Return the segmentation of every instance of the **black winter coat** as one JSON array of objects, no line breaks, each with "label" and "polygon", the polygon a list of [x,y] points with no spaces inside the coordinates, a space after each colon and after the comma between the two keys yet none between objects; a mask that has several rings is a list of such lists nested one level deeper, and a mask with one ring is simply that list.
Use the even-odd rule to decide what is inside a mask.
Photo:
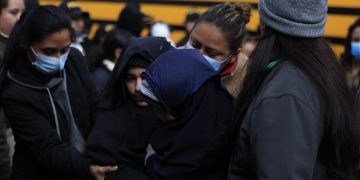
[{"label": "black winter coat", "polygon": [[[55,120],[55,116],[49,95],[53,90],[53,88],[49,88],[50,93],[44,88],[51,78],[40,73],[27,59],[25,52],[19,54],[13,65],[9,69],[9,75],[2,90],[1,99],[6,114],[9,120],[13,130],[16,142],[12,173],[12,179],[17,180],[44,180],[89,179],[91,178],[89,170],[90,160],[69,145],[69,131],[65,115],[54,98],[54,103],[58,120],[61,141],[58,135]],[[98,103],[98,95],[95,87],[90,79],[83,56],[77,51],[71,48],[65,67],[67,81],[68,93],[73,114],[76,123],[82,135],[86,139],[92,127]],[[29,87],[31,86],[38,87],[39,89]]]}]

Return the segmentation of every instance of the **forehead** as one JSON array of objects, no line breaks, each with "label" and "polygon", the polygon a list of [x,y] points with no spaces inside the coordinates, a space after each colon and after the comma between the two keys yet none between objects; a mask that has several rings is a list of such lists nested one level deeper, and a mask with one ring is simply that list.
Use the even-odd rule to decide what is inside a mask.
[{"label": "forehead", "polygon": [[142,73],[145,72],[146,69],[145,68],[137,67],[131,67],[129,68],[128,68],[126,72],[129,74],[137,76],[141,76]]},{"label": "forehead", "polygon": [[12,9],[16,9],[18,8],[20,9],[24,9],[25,7],[24,0],[9,0],[8,2],[8,6],[4,8]]},{"label": "forehead", "polygon": [[199,22],[193,30],[191,34],[192,41],[193,40],[199,41],[202,45],[222,52],[226,52],[230,51],[229,43],[224,33],[218,28],[214,25],[209,23],[203,22]]},{"label": "forehead", "polygon": [[66,46],[70,44],[71,42],[71,37],[70,33],[68,29],[63,29],[63,30],[56,32],[53,33],[47,36],[40,42],[34,43],[33,45],[38,47],[41,48],[48,47],[61,48]]}]

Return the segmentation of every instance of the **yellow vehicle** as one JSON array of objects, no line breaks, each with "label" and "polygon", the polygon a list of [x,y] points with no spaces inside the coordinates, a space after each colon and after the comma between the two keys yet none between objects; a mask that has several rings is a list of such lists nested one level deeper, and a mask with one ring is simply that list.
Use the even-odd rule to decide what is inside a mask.
[{"label": "yellow vehicle", "polygon": [[[256,11],[258,0],[232,0],[228,1],[224,0],[138,0],[141,4],[141,11],[144,13],[153,17],[155,21],[162,21],[172,26],[173,28],[172,35],[172,39],[176,41],[182,38],[185,33],[182,27],[186,13],[193,10],[201,12],[205,11],[209,7],[217,3],[230,2],[239,2],[252,4],[253,10],[250,22],[247,27],[250,32],[254,32],[258,31],[259,21],[258,11]],[[329,13],[326,27],[325,36],[331,43],[336,53],[339,55],[343,52],[343,46],[348,27],[360,16],[360,0],[329,0],[328,4],[329,6]],[[125,5],[126,0],[78,0],[77,2],[83,11],[88,11],[95,23],[104,22],[115,23],[121,10]],[[58,5],[63,1],[59,0],[40,0],[41,4],[51,4]],[[97,28],[96,23],[94,24],[93,31]]]}]

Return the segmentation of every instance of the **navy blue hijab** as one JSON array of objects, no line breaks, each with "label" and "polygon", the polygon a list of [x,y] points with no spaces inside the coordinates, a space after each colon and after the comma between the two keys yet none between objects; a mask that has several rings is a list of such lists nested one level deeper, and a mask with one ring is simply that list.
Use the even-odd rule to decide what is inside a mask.
[{"label": "navy blue hijab", "polygon": [[[143,75],[144,78],[150,86],[154,94],[165,109],[170,112],[181,104],[191,95],[207,80],[218,75],[218,72],[213,69],[203,56],[197,50],[189,49],[175,49],[167,52],[158,57],[152,65],[147,69]],[[220,87],[226,91],[221,81],[219,81]]]},{"label": "navy blue hijab", "polygon": [[[150,141],[152,146],[156,153],[150,156],[146,161],[146,168],[152,180],[160,180],[164,179],[179,180],[195,180],[200,179],[213,180],[226,179],[227,171],[232,148],[231,137],[231,130],[232,124],[231,117],[233,106],[233,98],[226,90],[223,85],[219,74],[212,68],[201,54],[195,50],[175,49],[166,52],[157,58],[154,62],[143,75],[144,80],[149,85],[143,85],[142,93],[146,96],[150,94],[155,96],[164,109],[170,112],[174,116],[175,120],[164,124],[153,133]],[[143,90],[151,90],[151,93],[145,94]]]}]

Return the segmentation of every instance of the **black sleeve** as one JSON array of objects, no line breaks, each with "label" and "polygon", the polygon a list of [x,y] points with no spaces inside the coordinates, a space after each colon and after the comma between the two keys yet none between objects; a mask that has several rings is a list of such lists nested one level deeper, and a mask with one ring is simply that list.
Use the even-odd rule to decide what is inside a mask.
[{"label": "black sleeve", "polygon": [[89,170],[90,160],[86,158],[79,152],[72,148],[67,143],[61,142],[55,129],[51,127],[51,126],[46,118],[25,102],[21,102],[18,100],[2,98],[2,102],[4,103],[4,109],[17,140],[23,142],[37,162],[44,166],[46,169],[50,169],[56,172],[65,174],[82,179],[91,179],[90,171]]},{"label": "black sleeve", "polygon": [[294,179],[301,180],[305,180],[312,179],[316,165],[317,156],[322,136],[322,128],[321,121],[307,104],[296,97],[291,95],[284,95],[279,97],[264,99],[255,109],[250,118],[249,129],[250,144],[252,157],[254,161],[256,174],[257,179],[266,180]]},{"label": "black sleeve", "polygon": [[98,112],[98,106],[100,101],[100,97],[96,86],[92,79],[88,68],[86,63],[87,59],[81,54],[81,52],[74,48],[71,48],[71,54],[72,60],[77,71],[82,80],[83,86],[87,87],[88,99],[90,110],[90,116],[91,128],[95,122],[96,117]]}]

